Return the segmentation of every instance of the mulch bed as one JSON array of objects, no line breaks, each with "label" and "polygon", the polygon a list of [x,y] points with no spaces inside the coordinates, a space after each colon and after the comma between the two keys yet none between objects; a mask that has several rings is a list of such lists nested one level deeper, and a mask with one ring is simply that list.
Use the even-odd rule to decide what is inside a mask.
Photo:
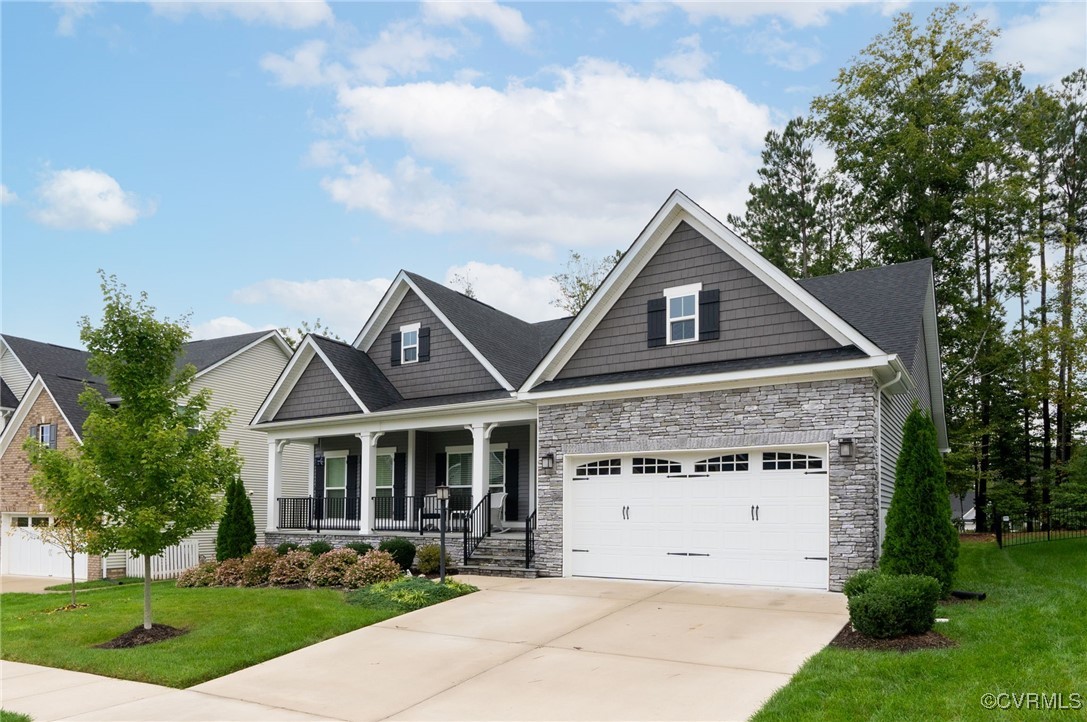
[{"label": "mulch bed", "polygon": [[95,645],[96,648],[111,649],[130,648],[162,641],[186,634],[190,630],[175,628],[169,625],[153,624],[151,629],[145,629],[142,624],[129,631],[103,644]]},{"label": "mulch bed", "polygon": [[919,635],[908,635],[903,637],[891,639],[877,639],[865,636],[852,628],[848,622],[831,642],[832,646],[847,649],[854,649],[907,652],[925,649],[937,649],[954,647],[958,646],[957,642],[934,631],[930,631]]},{"label": "mulch bed", "polygon": [[959,539],[961,543],[980,543],[995,542],[996,538],[994,533],[975,533],[971,532],[969,533],[959,533]]}]

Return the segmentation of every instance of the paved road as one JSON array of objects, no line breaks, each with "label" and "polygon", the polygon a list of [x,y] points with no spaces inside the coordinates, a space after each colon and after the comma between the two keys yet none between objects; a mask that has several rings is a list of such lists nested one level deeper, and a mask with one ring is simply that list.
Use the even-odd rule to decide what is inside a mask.
[{"label": "paved road", "polygon": [[848,620],[843,596],[837,594],[708,585],[581,579],[513,579],[471,578],[484,591],[358,630],[183,691],[7,663],[3,664],[4,708],[29,713],[36,720],[315,720],[745,720]]}]

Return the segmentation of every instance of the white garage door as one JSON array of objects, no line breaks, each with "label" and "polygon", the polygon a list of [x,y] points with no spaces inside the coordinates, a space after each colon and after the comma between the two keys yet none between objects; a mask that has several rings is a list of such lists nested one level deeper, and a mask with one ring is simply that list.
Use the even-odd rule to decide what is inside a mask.
[{"label": "white garage door", "polygon": [[566,559],[570,575],[581,576],[730,583],[827,589],[828,577],[829,516],[826,446],[731,450],[566,458]]},{"label": "white garage door", "polygon": [[[0,556],[2,560],[0,567],[5,574],[28,576],[57,577],[61,579],[71,579],[71,561],[65,551],[59,547],[44,541],[40,538],[40,527],[48,525],[50,518],[46,516],[29,516],[14,515],[3,518],[3,535],[0,541]],[[87,579],[87,554],[76,554],[76,579],[83,580]]]}]

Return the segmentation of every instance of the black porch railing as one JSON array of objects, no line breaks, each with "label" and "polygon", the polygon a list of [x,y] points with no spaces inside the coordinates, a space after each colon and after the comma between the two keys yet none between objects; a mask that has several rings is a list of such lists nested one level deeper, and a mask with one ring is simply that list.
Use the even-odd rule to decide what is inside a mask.
[{"label": "black porch railing", "polygon": [[479,545],[483,538],[491,535],[491,494],[487,493],[479,503],[464,517],[463,538],[463,558],[466,563]]},{"label": "black porch railing", "polygon": [[1032,512],[1007,513],[1000,510],[994,505],[989,505],[994,533],[999,547],[1015,546],[1025,544],[1073,538],[1087,537],[1087,512],[1072,509],[1055,507],[1044,507]]},{"label": "black porch railing", "polygon": [[[424,533],[428,531],[439,531],[440,503],[435,495],[403,495],[371,497],[374,513],[371,527],[376,531],[395,531]],[[466,514],[471,508],[471,489],[458,490],[453,491],[447,505],[449,516],[447,530],[460,531]]]},{"label": "black porch railing", "polygon": [[299,529],[319,531],[359,531],[360,527],[361,497],[288,497],[278,499],[278,529]]},{"label": "black porch railing", "polygon": [[530,569],[535,555],[534,542],[534,536],[537,518],[537,513],[534,509],[526,519],[525,526],[525,568]]}]

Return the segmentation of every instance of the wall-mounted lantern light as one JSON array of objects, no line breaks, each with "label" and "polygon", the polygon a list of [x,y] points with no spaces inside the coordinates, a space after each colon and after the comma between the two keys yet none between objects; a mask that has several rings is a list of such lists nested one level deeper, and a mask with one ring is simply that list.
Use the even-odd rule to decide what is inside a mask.
[{"label": "wall-mounted lantern light", "polygon": [[541,456],[541,468],[545,470],[549,470],[553,469],[554,465],[554,454],[548,453]]},{"label": "wall-mounted lantern light", "polygon": [[325,458],[323,450],[320,444],[320,440],[318,440],[314,447],[314,463],[316,467],[323,467]]},{"label": "wall-mounted lantern light", "polygon": [[838,440],[838,448],[840,457],[845,458],[849,458],[854,456],[855,443],[853,438],[842,438]]}]

